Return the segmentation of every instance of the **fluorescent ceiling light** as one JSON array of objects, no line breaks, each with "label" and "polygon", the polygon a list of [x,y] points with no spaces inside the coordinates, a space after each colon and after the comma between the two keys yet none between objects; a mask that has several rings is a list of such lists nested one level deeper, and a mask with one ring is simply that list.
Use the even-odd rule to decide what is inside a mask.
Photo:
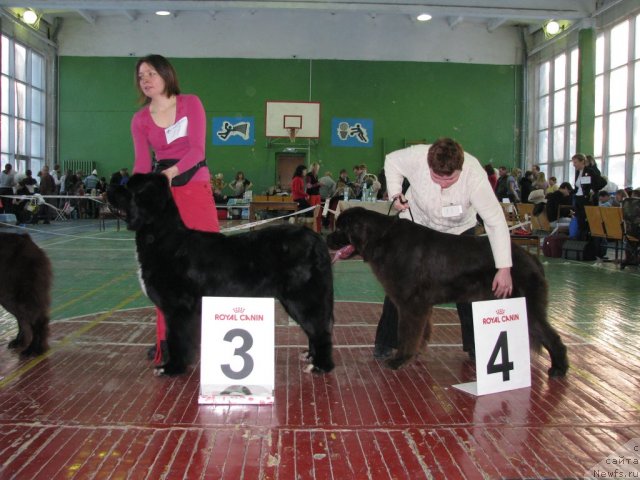
[{"label": "fluorescent ceiling light", "polygon": [[160,10],[161,11],[156,11],[155,14],[161,16],[167,16],[171,14],[171,12],[170,11]]},{"label": "fluorescent ceiling light", "polygon": [[34,11],[29,9],[24,12],[22,18],[25,23],[29,25],[33,25],[37,22],[38,16]]},{"label": "fluorescent ceiling light", "polygon": [[429,21],[432,17],[432,16],[426,13],[421,13],[423,14],[420,14],[416,17],[418,21],[425,22],[425,21]]}]

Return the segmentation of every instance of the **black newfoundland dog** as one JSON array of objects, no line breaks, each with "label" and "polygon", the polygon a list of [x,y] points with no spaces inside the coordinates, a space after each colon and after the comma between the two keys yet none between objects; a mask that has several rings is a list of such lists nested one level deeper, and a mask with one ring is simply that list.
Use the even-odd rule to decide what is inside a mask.
[{"label": "black newfoundland dog", "polygon": [[24,356],[36,356],[45,352],[48,348],[49,316],[51,299],[50,293],[53,274],[49,259],[43,250],[39,248],[27,234],[5,233],[0,233],[0,265],[2,265],[0,296],[0,304],[10,313],[15,316],[18,324],[18,333],[15,339],[8,343],[8,348],[17,350]]},{"label": "black newfoundland dog", "polygon": [[[398,308],[398,348],[395,356],[387,361],[388,367],[398,368],[413,358],[429,339],[432,326],[432,309],[434,305],[453,302],[469,302],[495,299],[491,287],[496,272],[490,245],[487,237],[459,236],[438,232],[407,220],[388,216],[357,207],[346,210],[338,218],[335,232],[327,237],[329,248],[338,249],[351,245],[371,267],[389,297]],[[516,245],[512,245],[513,269],[513,297],[526,297],[530,342],[531,347],[538,350],[542,345],[550,353],[551,361],[550,376],[564,376],[569,366],[565,346],[560,337],[547,320],[547,286],[542,265],[536,258]]]},{"label": "black newfoundland dog", "polygon": [[291,225],[280,225],[230,236],[187,229],[183,223],[171,194],[166,176],[159,174],[134,174],[125,187],[111,188],[108,195],[110,203],[126,213],[127,228],[136,231],[137,258],[140,265],[142,286],[151,301],[163,311],[166,319],[169,359],[160,372],[169,375],[183,373],[192,361],[198,339],[202,296],[273,297],[278,299],[288,314],[302,327],[309,339],[309,358],[314,372],[330,372],[334,366],[332,358],[333,296],[333,282],[329,252],[321,236],[304,227]]}]

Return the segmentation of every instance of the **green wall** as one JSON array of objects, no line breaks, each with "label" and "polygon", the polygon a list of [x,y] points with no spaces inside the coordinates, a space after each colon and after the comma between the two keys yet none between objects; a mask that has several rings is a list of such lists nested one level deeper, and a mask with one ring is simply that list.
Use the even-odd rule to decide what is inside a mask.
[{"label": "green wall", "polygon": [[[371,172],[377,173],[383,165],[384,154],[404,146],[406,141],[425,139],[430,141],[440,136],[452,136],[483,163],[514,165],[518,163],[522,72],[520,66],[507,66],[439,63],[315,60],[190,59],[171,59],[179,75],[182,92],[199,94],[209,117],[207,147],[207,158],[212,172],[223,172],[227,181],[240,169],[253,181],[258,194],[274,183],[276,153],[285,147],[267,147],[264,120],[265,100],[316,101],[321,102],[321,137],[319,143],[309,149],[308,161],[321,161],[321,171],[332,170],[335,176],[342,167],[350,170],[355,163],[367,163]],[[60,57],[59,160],[92,160],[97,162],[100,175],[108,176],[121,167],[130,167],[133,162],[130,119],[139,106],[133,81],[136,58]],[[256,117],[255,145],[248,147],[213,146],[211,136],[211,117],[236,115]],[[332,117],[371,118],[374,122],[374,146],[370,148],[332,148],[330,127]],[[307,149],[308,141],[298,140],[298,147]]]}]

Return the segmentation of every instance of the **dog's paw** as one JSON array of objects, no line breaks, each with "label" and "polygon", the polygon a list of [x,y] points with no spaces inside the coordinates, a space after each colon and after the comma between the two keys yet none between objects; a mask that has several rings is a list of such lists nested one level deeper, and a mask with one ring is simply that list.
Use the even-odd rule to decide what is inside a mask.
[{"label": "dog's paw", "polygon": [[386,366],[394,370],[396,370],[400,368],[404,365],[406,364],[409,359],[404,357],[395,357],[393,358],[387,359],[385,362]]},{"label": "dog's paw", "polygon": [[48,346],[44,345],[39,345],[30,344],[27,348],[20,352],[21,357],[36,357],[41,355],[46,352]]},{"label": "dog's paw", "polygon": [[186,365],[177,364],[170,362],[162,366],[156,367],[154,370],[154,376],[173,376],[182,374],[186,372]]},{"label": "dog's paw", "polygon": [[10,349],[14,349],[18,348],[22,346],[22,342],[16,338],[8,343],[7,348]]}]

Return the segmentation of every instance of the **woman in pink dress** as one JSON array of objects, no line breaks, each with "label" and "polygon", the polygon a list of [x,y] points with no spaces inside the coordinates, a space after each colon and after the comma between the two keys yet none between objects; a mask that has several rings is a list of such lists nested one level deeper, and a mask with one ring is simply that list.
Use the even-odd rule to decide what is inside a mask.
[{"label": "woman in pink dress", "polygon": [[[133,117],[131,126],[135,155],[133,173],[147,173],[160,170],[170,181],[172,194],[184,223],[190,229],[213,232],[219,231],[216,209],[209,180],[210,174],[205,161],[206,115],[200,99],[196,95],[181,94],[175,70],[166,58],[159,55],[150,55],[139,60],[136,66],[136,83],[143,106]],[[160,368],[166,361],[166,325],[162,312],[157,308],[157,341],[153,354],[156,368]]]}]

